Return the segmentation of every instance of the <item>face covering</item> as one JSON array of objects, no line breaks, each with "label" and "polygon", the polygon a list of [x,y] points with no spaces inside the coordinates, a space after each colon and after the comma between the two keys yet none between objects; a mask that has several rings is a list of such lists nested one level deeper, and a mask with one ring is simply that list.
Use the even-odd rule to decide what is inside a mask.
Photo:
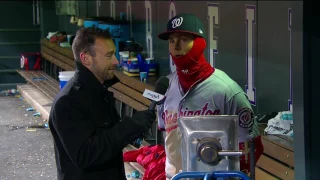
[{"label": "face covering", "polygon": [[209,77],[214,71],[214,69],[206,60],[203,53],[206,46],[206,42],[204,38],[199,37],[195,37],[194,40],[193,46],[189,52],[185,55],[177,58],[171,55],[174,63],[176,65],[176,69],[179,80],[184,92],[187,92],[196,82],[199,83]]}]

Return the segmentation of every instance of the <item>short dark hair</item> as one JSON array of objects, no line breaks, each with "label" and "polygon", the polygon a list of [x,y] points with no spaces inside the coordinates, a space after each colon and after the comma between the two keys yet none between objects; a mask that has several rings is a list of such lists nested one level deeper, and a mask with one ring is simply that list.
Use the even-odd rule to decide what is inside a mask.
[{"label": "short dark hair", "polygon": [[95,52],[93,47],[97,38],[110,39],[112,39],[112,37],[109,31],[110,30],[103,30],[99,28],[89,27],[91,28],[82,28],[78,30],[72,44],[72,50],[74,55],[75,61],[81,62],[80,59],[80,53],[83,52],[89,53],[90,55],[94,57],[95,56]]}]

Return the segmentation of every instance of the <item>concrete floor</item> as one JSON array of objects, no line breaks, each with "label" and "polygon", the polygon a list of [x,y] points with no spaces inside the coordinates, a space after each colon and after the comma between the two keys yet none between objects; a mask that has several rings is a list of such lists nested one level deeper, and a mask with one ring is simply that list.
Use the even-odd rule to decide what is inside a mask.
[{"label": "concrete floor", "polygon": [[39,117],[34,117],[33,115],[36,111],[26,111],[26,109],[31,107],[27,102],[16,97],[12,96],[5,96],[0,93],[0,180],[28,180],[32,179],[37,180],[52,180],[56,179],[56,169],[54,155],[53,142],[51,134],[48,129],[41,128],[37,128],[36,131],[27,131],[27,126],[37,125],[46,123]]},{"label": "concrete floor", "polygon": [[[26,109],[31,107],[26,101],[14,96],[5,96],[4,94],[0,94],[0,180],[56,180],[56,168],[54,156],[53,140],[49,129],[41,128],[36,128],[35,131],[31,131],[26,127],[43,125],[46,123],[39,117],[34,117],[33,115],[37,111],[26,111]],[[127,163],[125,163],[126,174],[131,174],[135,169]],[[127,180],[135,180],[135,178],[128,177]]]}]

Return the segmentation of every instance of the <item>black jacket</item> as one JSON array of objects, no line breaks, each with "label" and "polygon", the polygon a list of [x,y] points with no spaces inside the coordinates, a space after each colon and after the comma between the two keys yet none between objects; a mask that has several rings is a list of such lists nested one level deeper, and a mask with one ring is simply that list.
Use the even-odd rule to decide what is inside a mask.
[{"label": "black jacket", "polygon": [[134,124],[126,123],[120,121],[120,117],[116,111],[115,106],[115,101],[112,92],[107,91],[107,88],[119,81],[116,78],[102,85],[90,71],[82,65],[77,64],[77,68],[74,76],[56,96],[51,109],[49,120],[49,126],[54,139],[54,143],[56,162],[59,180],[96,180],[100,179],[107,180],[126,180],[124,169],[123,156],[122,149],[140,135],[135,128]]}]

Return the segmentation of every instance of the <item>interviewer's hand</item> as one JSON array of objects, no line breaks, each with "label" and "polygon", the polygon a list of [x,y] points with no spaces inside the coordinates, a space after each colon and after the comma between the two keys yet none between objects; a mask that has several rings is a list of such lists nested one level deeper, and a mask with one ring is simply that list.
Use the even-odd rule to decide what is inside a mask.
[{"label": "interviewer's hand", "polygon": [[156,115],[155,111],[147,110],[143,111],[138,111],[129,119],[132,121],[134,121],[136,125],[144,131],[142,132],[147,132],[152,125],[152,124],[155,120],[156,119]]}]

